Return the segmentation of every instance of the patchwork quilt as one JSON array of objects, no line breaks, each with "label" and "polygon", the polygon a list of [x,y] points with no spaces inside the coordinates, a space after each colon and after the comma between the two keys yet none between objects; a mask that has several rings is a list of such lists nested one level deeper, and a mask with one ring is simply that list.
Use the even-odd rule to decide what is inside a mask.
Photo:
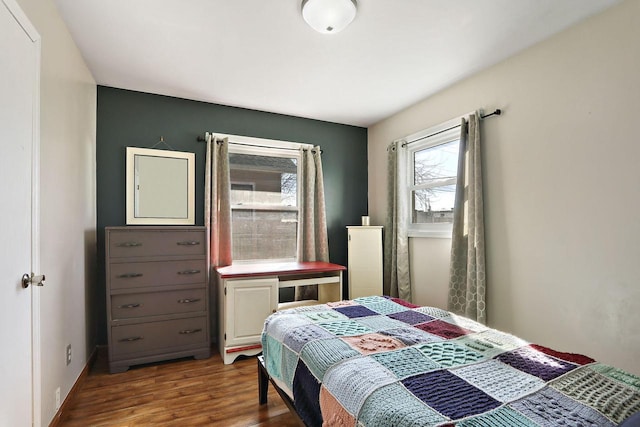
[{"label": "patchwork quilt", "polygon": [[553,426],[615,426],[640,410],[640,377],[597,362],[586,356],[555,351],[523,340],[437,308],[416,306],[400,299],[376,296],[281,311],[270,316],[265,323],[262,339],[266,370],[293,398],[296,409],[307,426],[453,426],[514,427]]}]

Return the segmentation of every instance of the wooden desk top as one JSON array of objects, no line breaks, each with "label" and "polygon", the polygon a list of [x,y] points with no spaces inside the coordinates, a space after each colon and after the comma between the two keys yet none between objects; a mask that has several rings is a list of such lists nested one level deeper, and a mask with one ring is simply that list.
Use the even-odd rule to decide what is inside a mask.
[{"label": "wooden desk top", "polygon": [[240,264],[215,268],[222,279],[270,276],[319,273],[345,271],[346,267],[341,265],[324,262],[286,262],[282,263]]}]

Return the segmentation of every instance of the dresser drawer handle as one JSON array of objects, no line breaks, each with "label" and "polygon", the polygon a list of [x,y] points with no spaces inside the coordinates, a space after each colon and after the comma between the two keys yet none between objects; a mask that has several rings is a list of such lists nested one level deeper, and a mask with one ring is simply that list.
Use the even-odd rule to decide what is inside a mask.
[{"label": "dresser drawer handle", "polygon": [[124,274],[117,276],[119,278],[134,278],[141,277],[144,275],[141,273],[128,273]]},{"label": "dresser drawer handle", "polygon": [[141,307],[141,304],[137,303],[132,303],[130,304],[126,304],[118,306],[118,308],[122,309],[126,309],[137,308]]},{"label": "dresser drawer handle", "polygon": [[116,245],[119,247],[139,247],[143,245],[141,242],[138,242],[132,241],[130,242],[124,242],[120,244]]},{"label": "dresser drawer handle", "polygon": [[144,338],[143,336],[138,336],[136,337],[132,337],[120,339],[119,342],[133,342],[141,340],[145,339]]},{"label": "dresser drawer handle", "polygon": [[178,275],[190,275],[197,274],[201,272],[201,270],[197,269],[193,269],[191,270],[185,270],[177,272]]},{"label": "dresser drawer handle", "polygon": [[193,246],[200,245],[200,242],[198,241],[181,241],[176,243],[178,244],[176,245],[185,246]]},{"label": "dresser drawer handle", "polygon": [[202,330],[201,328],[196,328],[198,329],[184,330],[179,331],[179,334],[183,334],[188,335],[186,334],[191,334],[199,332],[203,331]]},{"label": "dresser drawer handle", "polygon": [[181,304],[186,304],[198,302],[202,299],[198,298],[194,298],[194,299],[187,298],[183,299],[179,299],[177,302]]}]

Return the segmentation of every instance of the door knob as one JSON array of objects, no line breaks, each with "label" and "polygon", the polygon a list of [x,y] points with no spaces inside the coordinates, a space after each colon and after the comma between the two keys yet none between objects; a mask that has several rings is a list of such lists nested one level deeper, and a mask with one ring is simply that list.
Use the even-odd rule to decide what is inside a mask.
[{"label": "door knob", "polygon": [[36,286],[44,286],[45,276],[46,275],[41,275],[35,276],[33,272],[31,275],[25,273],[22,277],[22,287],[27,289],[29,285],[32,284]]}]

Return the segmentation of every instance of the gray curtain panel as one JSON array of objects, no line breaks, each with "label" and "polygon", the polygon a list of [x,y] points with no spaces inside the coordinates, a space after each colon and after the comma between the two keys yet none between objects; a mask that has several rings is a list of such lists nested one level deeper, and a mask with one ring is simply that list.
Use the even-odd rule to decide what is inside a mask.
[{"label": "gray curtain panel", "polygon": [[212,267],[231,265],[232,260],[231,210],[230,199],[230,173],[228,143],[227,139],[218,139],[214,136],[208,134],[205,173],[205,225],[208,229],[210,241],[210,263]]},{"label": "gray curtain panel", "polygon": [[205,209],[204,220],[209,236],[209,261],[210,269],[209,273],[210,291],[209,299],[211,312],[210,321],[210,330],[212,341],[216,341],[217,326],[216,321],[217,317],[217,292],[215,267],[230,265],[232,260],[230,186],[228,139],[220,140],[207,134],[207,144],[205,168]]},{"label": "gray curtain panel", "polygon": [[454,209],[448,306],[449,310],[460,314],[482,323],[486,323],[486,306],[485,299],[486,289],[485,244],[483,208],[483,192],[480,141],[480,134],[479,113],[469,115],[468,124],[463,118],[461,128],[460,152],[456,190],[456,197]]},{"label": "gray curtain panel", "polygon": [[[301,155],[301,167],[302,175],[298,178],[301,191],[301,203],[299,211],[298,244],[298,261],[318,261],[329,262],[328,240],[321,155],[320,146],[312,149],[303,149]],[[296,287],[295,300],[317,299],[317,285]]]},{"label": "gray curtain panel", "polygon": [[406,150],[402,145],[404,141],[395,141],[387,147],[388,155],[388,182],[387,205],[387,219],[385,224],[384,247],[384,289],[390,296],[398,297],[411,302],[412,297],[409,265],[408,228],[408,214],[407,209],[409,196],[406,191],[407,186],[405,174],[399,174],[398,169],[400,162],[406,162]]}]

